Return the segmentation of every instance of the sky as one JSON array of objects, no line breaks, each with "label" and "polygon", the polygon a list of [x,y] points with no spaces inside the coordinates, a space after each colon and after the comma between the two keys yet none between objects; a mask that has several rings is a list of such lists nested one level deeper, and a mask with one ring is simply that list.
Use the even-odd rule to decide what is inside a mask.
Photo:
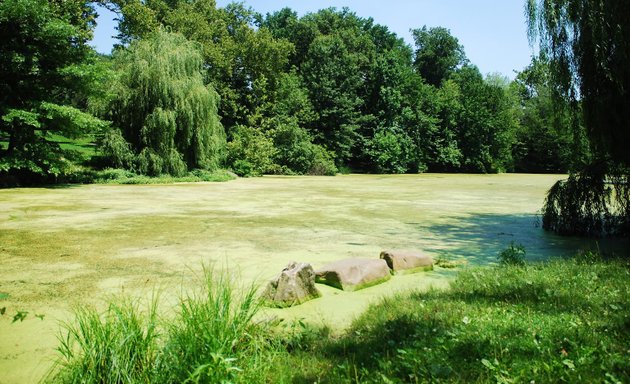
[{"label": "sky", "polygon": [[[522,71],[530,62],[533,51],[528,43],[524,12],[524,0],[387,0],[246,0],[244,4],[263,14],[272,13],[286,7],[293,9],[299,16],[325,8],[334,7],[339,9],[347,7],[361,17],[372,17],[376,23],[385,25],[413,47],[413,39],[409,30],[424,27],[445,27],[455,36],[464,47],[467,56],[471,63],[477,65],[483,74],[498,73],[514,79],[515,71]],[[115,41],[112,36],[116,34],[115,28],[114,15],[108,11],[100,8],[97,28],[92,44],[100,53],[109,53]],[[217,7],[223,7],[233,1],[229,0],[217,0]]]}]

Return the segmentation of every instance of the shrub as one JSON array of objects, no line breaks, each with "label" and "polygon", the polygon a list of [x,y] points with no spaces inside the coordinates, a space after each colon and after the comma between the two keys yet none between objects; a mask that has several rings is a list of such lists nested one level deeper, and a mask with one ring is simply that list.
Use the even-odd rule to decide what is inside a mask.
[{"label": "shrub", "polygon": [[411,161],[414,144],[406,133],[397,131],[399,130],[394,128],[392,129],[382,129],[376,132],[368,146],[367,152],[378,173],[395,173],[399,174],[407,172],[410,168]]},{"label": "shrub", "polygon": [[251,176],[259,176],[268,172],[273,167],[273,158],[276,152],[272,140],[261,130],[256,128],[244,126],[239,126],[234,130],[232,140],[227,144],[228,158],[228,163],[237,175],[246,177]]},{"label": "shrub", "polygon": [[300,127],[293,121],[289,121],[278,125],[273,132],[273,139],[276,150],[274,158],[276,164],[283,168],[287,169],[296,174],[321,175],[334,175],[337,171],[332,156],[322,147],[312,142],[312,138],[306,130]]},{"label": "shrub", "polygon": [[505,249],[499,253],[497,257],[501,264],[506,265],[525,266],[525,258],[526,252],[525,247],[521,244],[515,244],[513,240],[510,245]]}]

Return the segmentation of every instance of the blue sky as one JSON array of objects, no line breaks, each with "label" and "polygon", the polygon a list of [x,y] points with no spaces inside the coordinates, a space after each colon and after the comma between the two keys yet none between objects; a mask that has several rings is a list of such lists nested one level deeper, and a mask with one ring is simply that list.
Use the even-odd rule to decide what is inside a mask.
[{"label": "blue sky", "polygon": [[[532,52],[527,40],[524,10],[524,0],[392,0],[386,1],[360,0],[248,0],[243,2],[262,14],[270,13],[288,6],[297,12],[300,16],[323,8],[334,7],[340,8],[347,6],[360,17],[371,17],[378,23],[386,26],[409,43],[413,45],[410,29],[424,26],[433,27],[439,26],[448,28],[464,47],[468,58],[473,64],[477,65],[484,74],[498,72],[513,79],[515,70],[520,71],[529,64]],[[115,35],[113,14],[101,9],[93,44],[99,52],[109,53],[114,42],[111,36]],[[222,7],[231,2],[230,0],[217,0],[217,6]]]}]

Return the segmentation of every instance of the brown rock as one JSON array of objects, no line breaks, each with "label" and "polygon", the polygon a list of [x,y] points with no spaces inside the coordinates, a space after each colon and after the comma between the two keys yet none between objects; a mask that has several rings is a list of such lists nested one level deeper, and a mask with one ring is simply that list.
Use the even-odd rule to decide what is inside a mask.
[{"label": "brown rock", "polygon": [[290,262],[274,280],[270,281],[262,296],[264,301],[270,306],[283,307],[288,307],[301,304],[310,300],[321,296],[315,285],[315,274],[311,265],[307,263]]},{"label": "brown rock", "polygon": [[433,270],[433,260],[431,256],[425,255],[423,252],[411,251],[389,250],[381,252],[380,257],[381,259],[385,260],[389,268],[396,273],[413,273],[422,271]]},{"label": "brown rock", "polygon": [[347,291],[353,291],[369,287],[386,281],[391,278],[390,270],[384,260],[368,259],[346,259],[329,264],[316,272],[316,282],[332,286]]}]

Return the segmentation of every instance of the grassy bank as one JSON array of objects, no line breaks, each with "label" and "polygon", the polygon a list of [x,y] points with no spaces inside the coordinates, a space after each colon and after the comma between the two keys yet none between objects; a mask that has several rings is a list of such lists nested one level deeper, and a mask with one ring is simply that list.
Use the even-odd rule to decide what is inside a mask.
[{"label": "grassy bank", "polygon": [[[70,325],[70,340],[78,341],[92,337],[93,331],[115,325],[116,332],[99,332],[95,344],[125,348],[131,345],[126,340],[140,340],[134,350],[108,350],[107,356],[133,357],[135,362],[122,365],[115,359],[98,369],[103,372],[115,371],[124,376],[126,382],[156,382],[166,379],[194,382],[359,382],[363,383],[418,382],[630,382],[630,274],[627,263],[588,259],[559,261],[521,266],[482,267],[463,270],[448,290],[397,295],[372,306],[342,336],[331,336],[326,328],[318,329],[305,324],[252,323],[251,319],[257,308],[249,289],[242,297],[223,279],[209,278],[204,295],[183,299],[178,317],[158,326],[154,309],[142,317],[135,308],[122,306],[97,321],[93,313],[79,312],[79,327]],[[94,372],[99,359],[93,357],[92,345],[78,343],[79,349],[63,346],[62,370],[51,381],[72,382],[68,378],[84,377],[82,371]]]}]

